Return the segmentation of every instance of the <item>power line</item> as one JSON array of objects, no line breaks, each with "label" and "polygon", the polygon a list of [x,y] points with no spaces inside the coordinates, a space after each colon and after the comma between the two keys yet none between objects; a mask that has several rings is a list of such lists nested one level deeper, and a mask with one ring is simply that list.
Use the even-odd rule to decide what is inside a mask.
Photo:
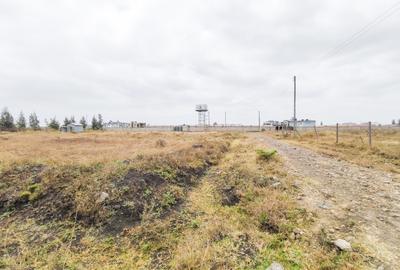
[{"label": "power line", "polygon": [[352,43],[363,35],[370,31],[375,27],[393,15],[398,11],[400,10],[400,1],[398,2],[397,2],[378,16],[359,30],[353,34],[347,39],[334,48],[329,51],[328,52],[322,59],[328,58],[336,55],[340,53],[347,47]]}]

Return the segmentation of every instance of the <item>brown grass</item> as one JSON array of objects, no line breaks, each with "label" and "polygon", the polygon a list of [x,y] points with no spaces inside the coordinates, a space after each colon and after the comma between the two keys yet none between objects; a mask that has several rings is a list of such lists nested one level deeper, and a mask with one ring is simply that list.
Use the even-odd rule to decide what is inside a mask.
[{"label": "brown grass", "polygon": [[327,155],[349,161],[366,167],[370,167],[392,172],[400,173],[400,129],[388,129],[382,128],[373,130],[372,143],[371,149],[368,144],[368,134],[366,128],[354,130],[344,129],[340,129],[339,143],[336,145],[336,132],[331,130],[319,131],[317,137],[314,131],[302,132],[300,129],[300,136],[291,135],[285,136],[281,133],[270,133],[277,138],[286,140],[292,143],[302,145]]},{"label": "brown grass", "polygon": [[[331,247],[321,246],[316,235],[307,231],[314,215],[297,207],[292,197],[296,193],[291,184],[292,180],[282,169],[282,162],[278,155],[268,160],[259,160],[257,153],[257,142],[242,138],[233,142],[231,146],[231,150],[220,163],[209,171],[197,189],[190,193],[188,200],[188,209],[194,216],[191,224],[195,224],[183,232],[176,247],[171,263],[172,269],[265,269],[274,261],[278,261],[284,265],[286,269],[360,269],[362,263],[359,259],[359,253],[347,254],[338,253]],[[226,187],[230,187],[228,192],[235,192],[241,200],[230,205],[224,204],[222,200],[225,196]],[[292,238],[294,228],[299,228],[306,232],[301,238]],[[278,188],[270,186],[278,180],[282,185]]]},{"label": "brown grass", "polygon": [[[157,268],[165,262],[154,261],[151,256],[159,256],[162,252],[148,248],[147,244],[135,239],[158,238],[156,246],[168,246],[173,242],[166,239],[159,239],[158,235],[168,235],[159,231],[173,232],[169,224],[181,220],[179,211],[188,191],[195,185],[205,170],[216,163],[227,150],[232,134],[163,134],[159,133],[135,134],[101,132],[84,134],[65,134],[37,132],[20,134],[1,134],[9,139],[1,150],[1,156],[10,158],[0,163],[0,236],[2,240],[0,266],[15,269],[26,269],[27,267],[51,269],[121,269],[135,269],[143,263],[149,268]],[[122,237],[129,229],[141,230],[132,237]],[[109,195],[105,202],[99,201],[100,195],[105,192]],[[31,142],[42,142],[39,146]]]},{"label": "brown grass", "polygon": [[79,134],[74,134],[54,132],[31,132],[30,131],[17,133],[0,133],[0,163],[19,161],[49,162],[64,163],[82,163],[104,162],[129,159],[141,154],[155,154],[172,152],[189,147],[205,135],[194,133],[158,133],[106,132],[87,132]]},{"label": "brown grass", "polygon": [[[224,133],[136,133],[99,132],[79,134],[38,133],[1,134],[0,193],[0,268],[21,269],[264,269],[273,261],[279,261],[288,269],[317,269],[319,265],[325,265],[325,269],[360,269],[359,252],[342,253],[329,246],[322,246],[312,232],[305,233],[301,238],[292,238],[294,227],[307,232],[309,223],[313,222],[313,215],[298,207],[293,199],[296,194],[291,179],[284,170],[278,153],[267,160],[258,158],[257,150],[263,146],[243,135]],[[110,196],[105,202],[99,202],[99,196],[104,191]],[[282,184],[277,187],[271,186],[278,181]]]}]

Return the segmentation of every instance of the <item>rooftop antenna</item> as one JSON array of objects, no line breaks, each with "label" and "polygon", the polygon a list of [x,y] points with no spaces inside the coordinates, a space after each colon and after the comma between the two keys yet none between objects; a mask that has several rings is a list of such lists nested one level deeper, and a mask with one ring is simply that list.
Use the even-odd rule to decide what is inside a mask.
[{"label": "rooftop antenna", "polygon": [[200,126],[205,127],[210,124],[209,123],[210,119],[209,118],[209,113],[207,104],[198,104],[195,109],[198,114],[198,125]]}]

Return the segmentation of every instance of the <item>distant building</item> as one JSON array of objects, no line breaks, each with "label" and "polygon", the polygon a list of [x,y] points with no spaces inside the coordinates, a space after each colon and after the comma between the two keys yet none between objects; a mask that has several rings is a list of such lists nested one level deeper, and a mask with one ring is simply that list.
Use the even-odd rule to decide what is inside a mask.
[{"label": "distant building", "polygon": [[[296,127],[299,128],[304,128],[315,127],[316,125],[316,121],[314,120],[306,119],[296,120]],[[288,127],[289,129],[293,129],[294,125],[295,125],[295,121],[292,119],[290,120],[284,120],[281,125],[284,127]]]},{"label": "distant building", "polygon": [[112,122],[114,121],[110,121],[108,122],[103,125],[105,129],[117,129],[130,128],[130,124],[129,123],[119,122],[121,121]]},{"label": "distant building", "polygon": [[142,122],[138,122],[134,121],[135,122],[131,122],[131,127],[134,128],[145,128],[147,126],[146,123]]},{"label": "distant building", "polygon": [[299,121],[297,121],[297,127],[314,127],[316,126],[316,122],[315,120],[303,119]]},{"label": "distant building", "polygon": [[64,125],[60,127],[60,131],[63,132],[79,133],[84,131],[83,125],[81,124],[72,123],[65,126],[66,125]]},{"label": "distant building", "polygon": [[278,121],[270,120],[263,123],[264,128],[265,127],[272,127],[280,125],[280,122]]},{"label": "distant building", "polygon": [[139,128],[144,128],[146,127],[146,123],[142,122],[133,121],[129,123],[117,121],[116,122],[110,121],[109,122],[104,124],[104,128],[107,129],[120,129]]}]

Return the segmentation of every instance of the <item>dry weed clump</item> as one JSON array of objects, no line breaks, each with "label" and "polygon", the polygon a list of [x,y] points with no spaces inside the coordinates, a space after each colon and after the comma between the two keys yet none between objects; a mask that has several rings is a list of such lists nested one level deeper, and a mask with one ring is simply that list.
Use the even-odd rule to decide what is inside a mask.
[{"label": "dry weed clump", "polygon": [[156,147],[164,147],[168,144],[167,143],[166,141],[162,139],[158,139],[156,142]]}]

